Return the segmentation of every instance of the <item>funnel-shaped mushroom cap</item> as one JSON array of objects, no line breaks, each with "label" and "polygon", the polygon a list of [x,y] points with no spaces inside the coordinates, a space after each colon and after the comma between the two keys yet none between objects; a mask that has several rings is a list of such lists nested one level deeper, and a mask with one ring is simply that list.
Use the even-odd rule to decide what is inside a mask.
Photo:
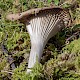
[{"label": "funnel-shaped mushroom cap", "polygon": [[[21,13],[13,14],[8,14],[6,17],[7,19],[12,21],[19,20],[24,23],[29,22],[29,20],[33,18],[34,17],[41,15],[46,15],[43,13],[49,14],[53,13],[51,14],[58,14],[56,15],[60,14],[58,15],[62,17],[62,15],[63,15],[66,25],[68,21],[69,22],[68,27],[70,25],[70,21],[69,23],[70,19],[69,21],[70,17],[69,13],[65,10],[59,7],[44,7],[42,8],[31,9],[29,10]],[[63,14],[64,12],[64,16]],[[67,17],[64,17],[65,16]]]},{"label": "funnel-shaped mushroom cap", "polygon": [[[28,11],[17,14],[11,14],[7,16],[7,19],[15,21],[13,20],[20,20],[20,21],[25,23],[26,25],[26,27],[29,33],[31,41],[31,49],[29,61],[28,66],[28,68],[31,68],[33,67],[37,59],[39,62],[43,52],[43,50],[48,40],[63,28],[66,26],[69,26],[70,18],[69,13],[65,10],[61,8],[46,7],[47,8],[39,8],[28,10]],[[27,70],[30,71],[29,69]]]}]

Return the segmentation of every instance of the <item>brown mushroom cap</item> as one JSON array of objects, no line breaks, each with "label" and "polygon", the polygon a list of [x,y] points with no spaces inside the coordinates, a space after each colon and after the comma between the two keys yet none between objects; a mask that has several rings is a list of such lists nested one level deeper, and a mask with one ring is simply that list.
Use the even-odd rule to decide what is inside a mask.
[{"label": "brown mushroom cap", "polygon": [[51,12],[55,13],[55,14],[60,12],[64,10],[65,9],[63,9],[59,7],[44,7],[42,8],[31,9],[29,10],[21,13],[11,14],[7,15],[6,17],[7,19],[12,21],[19,20],[24,23],[28,20],[30,20],[31,17],[34,16],[41,14],[42,13],[43,15],[45,11],[46,12],[51,13]]}]

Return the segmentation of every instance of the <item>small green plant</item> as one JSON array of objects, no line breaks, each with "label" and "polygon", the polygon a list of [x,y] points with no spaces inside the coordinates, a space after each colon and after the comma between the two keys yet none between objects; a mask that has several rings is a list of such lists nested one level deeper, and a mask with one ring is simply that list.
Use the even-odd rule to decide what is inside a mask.
[{"label": "small green plant", "polygon": [[58,6],[59,2],[59,0],[54,0],[54,4]]}]

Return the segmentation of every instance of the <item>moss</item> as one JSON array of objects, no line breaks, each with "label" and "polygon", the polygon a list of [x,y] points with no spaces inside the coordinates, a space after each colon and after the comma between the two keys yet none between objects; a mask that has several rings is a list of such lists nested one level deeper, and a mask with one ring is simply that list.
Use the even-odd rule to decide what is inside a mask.
[{"label": "moss", "polygon": [[44,79],[43,74],[43,68],[41,64],[37,62],[32,70],[32,73],[28,74],[26,74],[26,62],[22,62],[24,63],[21,63],[19,67],[16,68],[13,72],[12,79],[10,80],[20,80],[18,79],[23,80],[40,80]]},{"label": "moss", "polygon": [[64,52],[65,51],[69,51],[69,53],[80,53],[80,46],[79,48],[80,44],[80,38],[77,40],[72,41],[69,45],[68,45],[64,48],[63,49],[63,54]]}]

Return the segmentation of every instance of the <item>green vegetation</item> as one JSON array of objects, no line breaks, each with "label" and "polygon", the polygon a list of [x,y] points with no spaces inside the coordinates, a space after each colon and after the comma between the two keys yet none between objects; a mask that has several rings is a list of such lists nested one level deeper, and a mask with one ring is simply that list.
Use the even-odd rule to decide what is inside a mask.
[{"label": "green vegetation", "polygon": [[[0,0],[0,80],[80,80],[80,1],[78,0],[41,0]],[[73,24],[70,28],[66,28],[60,32],[55,36],[51,39],[50,39],[45,48],[44,51],[41,61],[41,63],[39,63],[37,62],[32,70],[32,73],[28,74],[26,74],[27,67],[29,54],[30,50],[30,40],[29,35],[25,27],[26,26],[22,24],[18,21],[11,22],[11,21],[6,20],[6,15],[10,13],[13,13],[25,11],[32,8],[42,7],[46,6],[60,6],[68,9],[71,15],[72,20],[72,24]],[[14,70],[14,66],[11,65],[14,64],[16,68]],[[13,60],[11,61],[11,63],[9,59]]]}]

